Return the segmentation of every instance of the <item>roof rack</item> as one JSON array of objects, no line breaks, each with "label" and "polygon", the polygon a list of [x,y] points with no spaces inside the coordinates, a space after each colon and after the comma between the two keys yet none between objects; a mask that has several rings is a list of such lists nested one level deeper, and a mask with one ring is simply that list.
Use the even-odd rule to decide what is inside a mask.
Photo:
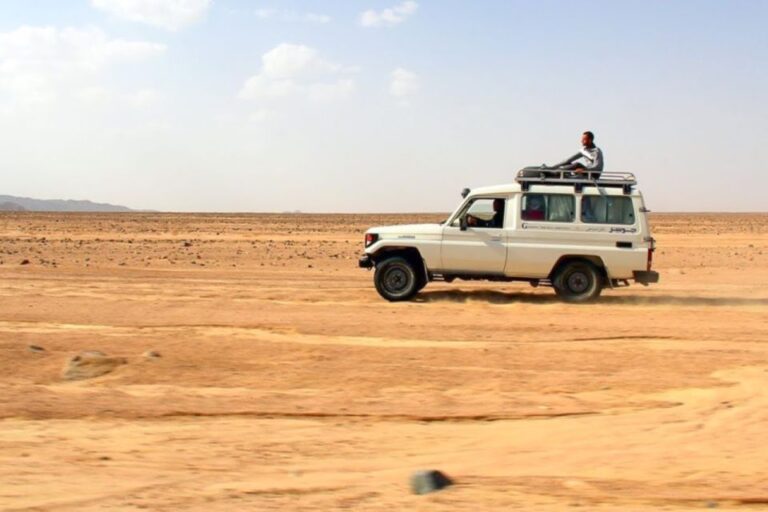
[{"label": "roof rack", "polygon": [[[531,184],[544,185],[573,185],[576,192],[580,193],[585,186],[622,188],[625,195],[630,193],[637,182],[634,174],[627,172],[613,172],[591,173],[587,171],[583,174],[578,174],[571,170],[558,168],[543,167],[526,167],[517,172],[516,181],[521,184],[522,191],[527,191]],[[596,178],[591,176],[597,174]]]}]

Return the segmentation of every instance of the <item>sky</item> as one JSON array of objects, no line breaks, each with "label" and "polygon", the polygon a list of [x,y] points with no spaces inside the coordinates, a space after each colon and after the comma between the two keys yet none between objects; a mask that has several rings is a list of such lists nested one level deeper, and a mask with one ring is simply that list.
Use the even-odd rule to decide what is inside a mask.
[{"label": "sky", "polygon": [[768,63],[768,0],[578,0],[293,0],[0,0],[0,194],[40,198],[86,199],[164,211],[279,212],[445,212],[458,205],[461,189],[511,182],[520,167],[558,162],[579,150],[582,131],[592,130],[605,156],[606,170],[635,172],[648,207],[655,211],[768,211]]}]

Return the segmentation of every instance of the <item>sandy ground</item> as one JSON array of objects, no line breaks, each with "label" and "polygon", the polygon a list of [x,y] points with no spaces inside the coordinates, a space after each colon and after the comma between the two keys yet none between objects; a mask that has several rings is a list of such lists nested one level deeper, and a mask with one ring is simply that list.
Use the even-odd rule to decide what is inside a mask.
[{"label": "sandy ground", "polygon": [[[371,273],[356,268],[364,230],[371,225],[438,219],[433,215],[71,215],[0,213],[0,509],[8,511],[177,510],[572,510],[682,510],[707,508],[765,510],[768,500],[768,215],[653,215],[660,285],[608,290],[597,305],[565,305],[556,300],[552,290],[520,284],[478,283],[431,284],[411,303],[389,304],[375,294]],[[97,350],[128,361],[107,375],[87,380],[65,381],[61,369],[81,350]],[[454,477],[457,485],[432,495],[412,496],[407,485],[411,472],[435,467]],[[141,356],[148,349],[161,353],[159,359]]]}]

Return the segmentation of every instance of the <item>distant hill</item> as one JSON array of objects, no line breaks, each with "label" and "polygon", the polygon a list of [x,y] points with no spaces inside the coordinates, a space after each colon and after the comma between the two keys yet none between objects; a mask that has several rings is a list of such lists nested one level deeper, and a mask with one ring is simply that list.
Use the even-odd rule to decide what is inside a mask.
[{"label": "distant hill", "polygon": [[127,212],[136,211],[127,207],[103,203],[95,203],[91,201],[83,200],[44,200],[11,196],[5,195],[0,195],[0,211],[27,211],[50,212]]},{"label": "distant hill", "polygon": [[0,211],[25,211],[24,207],[14,202],[6,201],[4,202],[0,202]]}]

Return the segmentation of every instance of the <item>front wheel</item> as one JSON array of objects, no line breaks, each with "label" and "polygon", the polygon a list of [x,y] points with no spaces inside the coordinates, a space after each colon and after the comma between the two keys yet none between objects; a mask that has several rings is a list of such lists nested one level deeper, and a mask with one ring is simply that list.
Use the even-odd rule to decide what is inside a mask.
[{"label": "front wheel", "polygon": [[416,272],[411,263],[403,257],[391,257],[376,265],[374,280],[375,286],[379,294],[384,298],[390,301],[403,301],[411,298],[419,291],[419,280]]},{"label": "front wheel", "polygon": [[599,270],[592,264],[585,261],[573,261],[564,265],[558,272],[553,283],[557,295],[566,302],[586,302],[596,299],[600,295],[602,288],[602,279]]}]

